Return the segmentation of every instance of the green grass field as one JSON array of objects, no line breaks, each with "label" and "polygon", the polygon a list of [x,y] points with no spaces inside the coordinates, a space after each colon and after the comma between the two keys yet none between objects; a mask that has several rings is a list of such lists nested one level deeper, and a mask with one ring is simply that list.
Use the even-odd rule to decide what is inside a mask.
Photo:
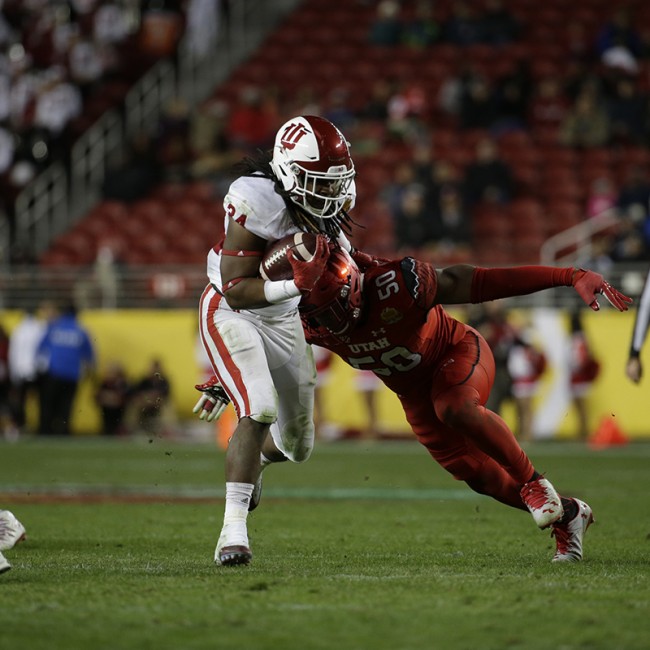
[{"label": "green grass field", "polygon": [[570,443],[540,443],[526,448],[539,471],[545,472],[560,491],[582,497],[593,506],[596,521],[587,534],[583,564],[552,565],[553,540],[535,527],[530,516],[477,495],[442,471],[415,442],[320,444],[308,464],[272,466],[266,474],[263,503],[249,518],[254,560],[250,567],[220,568],[211,561],[222,518],[223,454],[213,445],[85,439],[32,440],[0,445],[0,507],[10,508],[27,527],[28,541],[5,553],[14,569],[0,577],[0,650],[189,649],[278,650],[543,649],[650,649],[650,444],[639,444],[596,452]]}]

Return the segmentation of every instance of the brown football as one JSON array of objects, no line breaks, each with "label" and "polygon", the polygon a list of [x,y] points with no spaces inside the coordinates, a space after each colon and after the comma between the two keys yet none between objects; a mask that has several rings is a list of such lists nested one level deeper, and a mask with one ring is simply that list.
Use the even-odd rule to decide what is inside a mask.
[{"label": "brown football", "polygon": [[273,281],[293,279],[293,271],[287,255],[288,251],[292,248],[297,258],[307,262],[311,260],[316,250],[317,235],[311,233],[299,232],[270,243],[263,255],[259,270],[260,275],[263,279]]}]

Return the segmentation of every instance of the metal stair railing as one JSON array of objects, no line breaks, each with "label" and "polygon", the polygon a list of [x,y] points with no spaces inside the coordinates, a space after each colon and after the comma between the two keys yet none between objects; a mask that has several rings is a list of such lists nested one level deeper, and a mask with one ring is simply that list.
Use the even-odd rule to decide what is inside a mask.
[{"label": "metal stair railing", "polygon": [[44,251],[52,239],[63,232],[68,225],[68,199],[67,176],[64,166],[60,163],[54,163],[43,172],[20,193],[16,199],[15,206],[16,221],[15,232],[15,242],[37,253]]},{"label": "metal stair railing", "polygon": [[[615,211],[605,211],[599,215],[592,217],[549,238],[542,245],[540,251],[540,260],[543,265],[569,265],[580,259],[585,259],[590,257],[592,253],[592,243],[594,236],[611,228],[617,224],[619,219]],[[568,249],[572,249],[572,251],[563,255],[560,254]]]},{"label": "metal stair railing", "polygon": [[76,141],[72,148],[71,155],[71,191],[69,225],[82,217],[88,209],[97,202],[104,177],[108,158],[122,151],[124,146],[122,118],[117,111],[111,110],[106,113]]}]

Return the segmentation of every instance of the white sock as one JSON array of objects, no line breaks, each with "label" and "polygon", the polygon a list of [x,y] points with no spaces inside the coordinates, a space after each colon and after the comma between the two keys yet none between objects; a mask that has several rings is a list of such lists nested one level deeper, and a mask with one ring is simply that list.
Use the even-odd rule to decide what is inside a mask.
[{"label": "white sock", "polygon": [[248,509],[254,485],[253,484],[234,482],[226,482],[226,499],[225,506],[224,523],[228,523],[238,521],[246,521],[248,514]]}]

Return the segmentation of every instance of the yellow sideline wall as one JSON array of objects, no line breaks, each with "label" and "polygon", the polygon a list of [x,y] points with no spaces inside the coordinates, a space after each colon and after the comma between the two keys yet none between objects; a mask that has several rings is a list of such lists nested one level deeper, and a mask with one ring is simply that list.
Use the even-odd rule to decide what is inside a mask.
[{"label": "yellow sideline wall", "polygon": [[[198,396],[193,385],[203,379],[197,352],[197,323],[195,310],[126,310],[122,311],[88,311],[80,314],[80,320],[90,333],[96,350],[100,372],[110,361],[122,361],[131,380],[136,380],[143,375],[154,358],[160,359],[171,383],[174,405],[180,420],[193,418],[191,410]],[[634,437],[650,437],[646,406],[650,379],[635,387],[623,374],[635,311],[622,314],[606,309],[599,313],[585,313],[585,326],[589,338],[599,355],[602,365],[601,374],[590,396],[592,431],[603,417],[615,416],[618,424],[627,435]],[[533,324],[537,342],[545,349],[550,366],[544,376],[536,402],[535,431],[537,438],[572,438],[575,430],[575,416],[567,399],[566,372],[563,366],[564,342],[562,338],[568,330],[568,316],[556,310],[511,311],[513,320]],[[330,377],[324,389],[325,416],[328,420],[342,428],[364,428],[366,420],[363,405],[354,385],[354,370],[336,359]],[[75,433],[93,434],[99,431],[100,419],[93,398],[93,383],[87,380],[82,383],[75,403],[72,427]],[[381,429],[392,434],[409,432],[397,398],[386,389],[381,389],[379,402]],[[0,321],[9,333],[22,315],[17,312],[5,312],[0,315]],[[502,415],[514,427],[514,410],[509,404]],[[642,356],[650,376],[650,344]],[[33,403],[30,409],[30,422],[36,418]]]}]

